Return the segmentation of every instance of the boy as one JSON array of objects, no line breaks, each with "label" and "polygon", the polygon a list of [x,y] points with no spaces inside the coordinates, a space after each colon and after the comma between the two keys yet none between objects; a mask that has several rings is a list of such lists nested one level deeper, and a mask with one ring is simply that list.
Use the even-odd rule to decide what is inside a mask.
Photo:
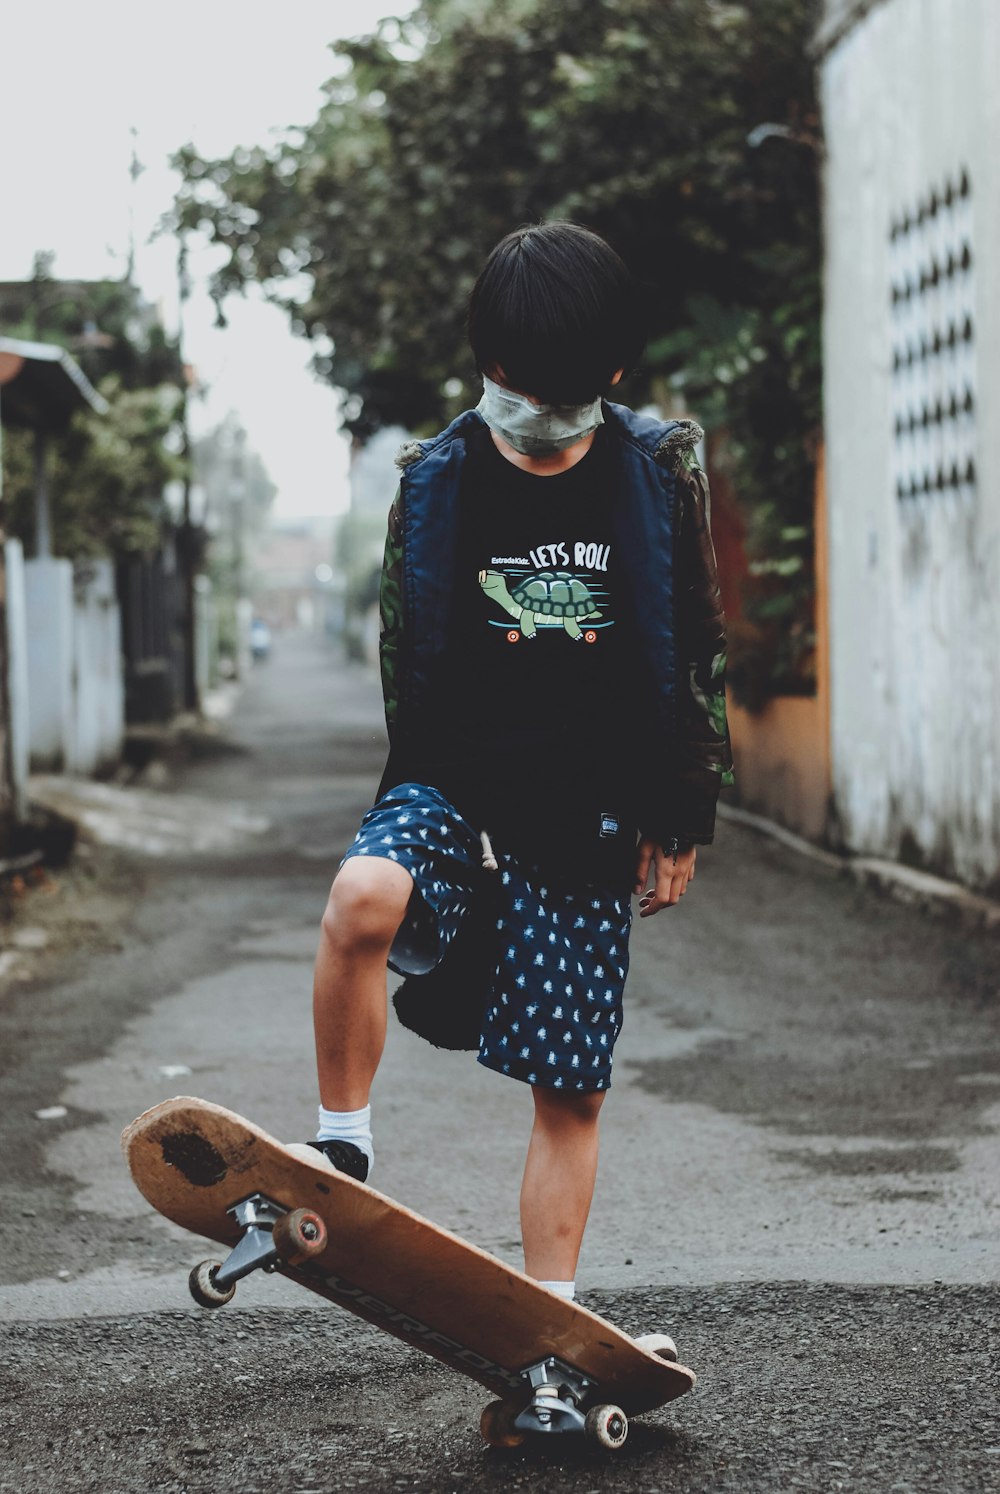
[{"label": "boy", "polygon": [[599,1114],[608,1087],[628,960],[632,892],[644,918],[679,903],[695,873],[696,844],[713,841],[716,797],[732,766],[724,697],[725,631],[708,520],[708,487],[692,451],[702,432],[692,421],[660,423],[602,398],[640,358],[645,342],[639,293],[624,264],[600,236],[569,222],[519,227],[495,246],[471,294],[467,329],[485,393],[437,437],[402,448],[400,486],[391,509],[381,592],[381,664],[391,750],[376,800],[332,883],[316,964],[314,1007],[321,1102],[317,1148],[337,1167],[364,1181],[373,1163],[369,1092],[386,1036],[386,967],[417,975],[443,962],[493,867],[497,942],[489,989],[467,995],[482,1006],[479,1062],[530,1085],[536,1114],[520,1194],[525,1270],[569,1299],[596,1177]]}]

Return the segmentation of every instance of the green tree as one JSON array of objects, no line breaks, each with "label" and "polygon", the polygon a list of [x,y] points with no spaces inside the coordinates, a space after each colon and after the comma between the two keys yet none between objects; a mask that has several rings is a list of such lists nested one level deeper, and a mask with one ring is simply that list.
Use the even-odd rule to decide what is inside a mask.
[{"label": "green tree", "polygon": [[163,384],[179,385],[184,374],[177,341],[167,333],[154,306],[144,300],[136,285],[127,280],[63,280],[51,275],[52,255],[42,251],[35,255],[32,277],[25,281],[0,283],[0,322],[4,335],[36,341],[56,342],[66,347],[95,386],[108,375],[116,375],[123,389],[153,388]]},{"label": "green tree", "polygon": [[[156,548],[165,514],[164,488],[185,474],[178,426],[184,373],[177,346],[133,284],[117,281],[63,281],[51,279],[49,255],[39,254],[31,280],[0,285],[0,321],[5,335],[66,346],[110,406],[106,414],[79,409],[64,432],[52,441],[48,460],[55,553],[73,557],[110,553],[117,555]],[[34,439],[31,431],[8,429],[3,442],[4,484],[9,533],[34,546]]]},{"label": "green tree", "polygon": [[[122,555],[156,548],[165,514],[164,489],[168,482],[182,478],[182,460],[168,445],[174,433],[179,391],[167,385],[151,390],[125,390],[112,374],[97,386],[110,405],[107,414],[79,410],[64,435],[53,441],[48,463],[54,553],[73,558],[105,554]],[[9,533],[24,540],[29,553],[34,543],[34,462],[32,433],[13,429],[4,432],[4,491],[7,498]]]},{"label": "green tree", "polygon": [[253,279],[290,312],[294,329],[314,340],[316,369],[344,391],[343,424],[361,437],[395,421],[422,433],[436,428],[479,395],[463,326],[466,297],[487,250],[511,226],[552,216],[575,219],[608,236],[644,281],[652,333],[648,354],[624,395],[634,406],[666,388],[692,412],[729,433],[729,460],[748,523],[753,572],[744,602],[747,624],[735,638],[729,678],[746,699],[759,700],[769,689],[809,688],[811,648],[813,439],[819,416],[819,207],[814,79],[808,52],[817,0],[769,0],[763,25],[760,6],[716,0],[425,0],[407,21],[385,20],[371,36],[335,44],[337,69],[317,118],[268,147],[247,147],[222,160],[204,160],[189,144],[174,158],[184,177],[171,227],[205,231],[229,252],[212,285],[218,305]]},{"label": "green tree", "polygon": [[277,491],[259,454],[247,445],[246,435],[235,412],[231,411],[217,425],[192,443],[193,477],[201,493],[205,527],[210,537],[210,576],[217,590],[235,600],[241,589],[246,589],[252,579],[245,572],[247,550],[266,527],[272,503]]}]

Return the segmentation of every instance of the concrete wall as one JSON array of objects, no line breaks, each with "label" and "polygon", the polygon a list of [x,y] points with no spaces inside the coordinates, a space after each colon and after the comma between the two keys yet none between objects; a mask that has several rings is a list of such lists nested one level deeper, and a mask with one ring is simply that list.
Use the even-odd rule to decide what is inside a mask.
[{"label": "concrete wall", "polygon": [[86,777],[114,764],[120,756],[124,734],[124,694],[120,616],[116,597],[113,564],[108,560],[99,560],[78,569],[74,591],[73,638],[74,662],[71,736],[66,756],[66,766],[69,771]]},{"label": "concrete wall", "polygon": [[726,705],[733,745],[736,794],[723,789],[722,803],[733,803],[774,820],[801,835],[819,841],[826,840],[829,796],[828,749],[825,716],[819,697],[785,695],[771,698],[761,711],[751,712],[729,700]]},{"label": "concrete wall", "polygon": [[1000,6],[989,0],[883,0],[854,23],[821,61],[821,90],[828,150],[825,172],[826,287],[824,340],[830,590],[831,747],[834,803],[844,844],[855,850],[899,857],[984,888],[1000,881],[1000,299],[1000,198],[995,177],[1000,108],[994,65],[1000,53]]},{"label": "concrete wall", "polygon": [[203,701],[206,694],[216,683],[218,664],[218,623],[217,608],[210,579],[202,574],[195,579],[195,664],[196,682],[199,700]]},{"label": "concrete wall", "polygon": [[8,656],[11,751],[13,770],[13,799],[15,820],[24,820],[27,810],[27,785],[29,749],[28,656],[23,549],[19,540],[8,540],[5,546],[6,613]]},{"label": "concrete wall", "polygon": [[100,560],[82,566],[74,583],[73,563],[65,559],[35,558],[24,564],[27,626],[27,687],[30,761],[34,771],[70,772],[88,776],[117,761],[124,735],[124,701],[120,622],[111,562]]},{"label": "concrete wall", "polygon": [[25,586],[28,633],[28,678],[30,764],[37,771],[62,771],[65,767],[73,732],[73,574],[71,561],[55,558],[34,558],[25,564]]},{"label": "concrete wall", "polygon": [[[774,696],[759,710],[751,711],[727,698],[727,708],[734,755],[735,786],[723,791],[723,803],[733,803],[773,819],[802,836],[821,841],[829,839],[831,783],[829,699],[829,614],[825,468],[822,452],[818,453],[813,511],[815,536],[815,694]],[[740,614],[739,583],[747,568],[742,528],[724,469],[713,475],[712,533],[720,572],[720,584],[731,637]]]}]

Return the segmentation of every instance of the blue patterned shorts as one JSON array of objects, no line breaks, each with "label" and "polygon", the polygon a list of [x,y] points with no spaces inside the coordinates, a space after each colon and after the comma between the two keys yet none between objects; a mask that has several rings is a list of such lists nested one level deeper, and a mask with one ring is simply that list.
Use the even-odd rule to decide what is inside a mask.
[{"label": "blue patterned shorts", "polygon": [[[622,995],[629,964],[628,943],[632,917],[629,888],[591,884],[550,886],[538,870],[503,852],[498,837],[492,842],[499,868],[498,959],[480,1039],[479,1063],[532,1084],[585,1091],[609,1088],[613,1050],[622,1022]],[[344,860],[357,855],[388,858],[405,867],[414,878],[414,893],[389,955],[389,966],[399,974],[423,974],[437,966],[467,916],[481,870],[482,848],[479,836],[436,788],[407,782],[389,790],[367,814]]]}]

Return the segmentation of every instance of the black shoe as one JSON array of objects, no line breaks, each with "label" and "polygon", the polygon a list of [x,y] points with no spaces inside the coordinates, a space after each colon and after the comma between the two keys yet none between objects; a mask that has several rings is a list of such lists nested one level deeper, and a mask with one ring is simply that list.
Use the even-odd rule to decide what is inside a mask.
[{"label": "black shoe", "polygon": [[369,1170],[369,1161],[366,1153],[356,1145],[347,1141],[335,1140],[314,1141],[307,1144],[327,1158],[333,1167],[360,1182],[366,1182]]}]

